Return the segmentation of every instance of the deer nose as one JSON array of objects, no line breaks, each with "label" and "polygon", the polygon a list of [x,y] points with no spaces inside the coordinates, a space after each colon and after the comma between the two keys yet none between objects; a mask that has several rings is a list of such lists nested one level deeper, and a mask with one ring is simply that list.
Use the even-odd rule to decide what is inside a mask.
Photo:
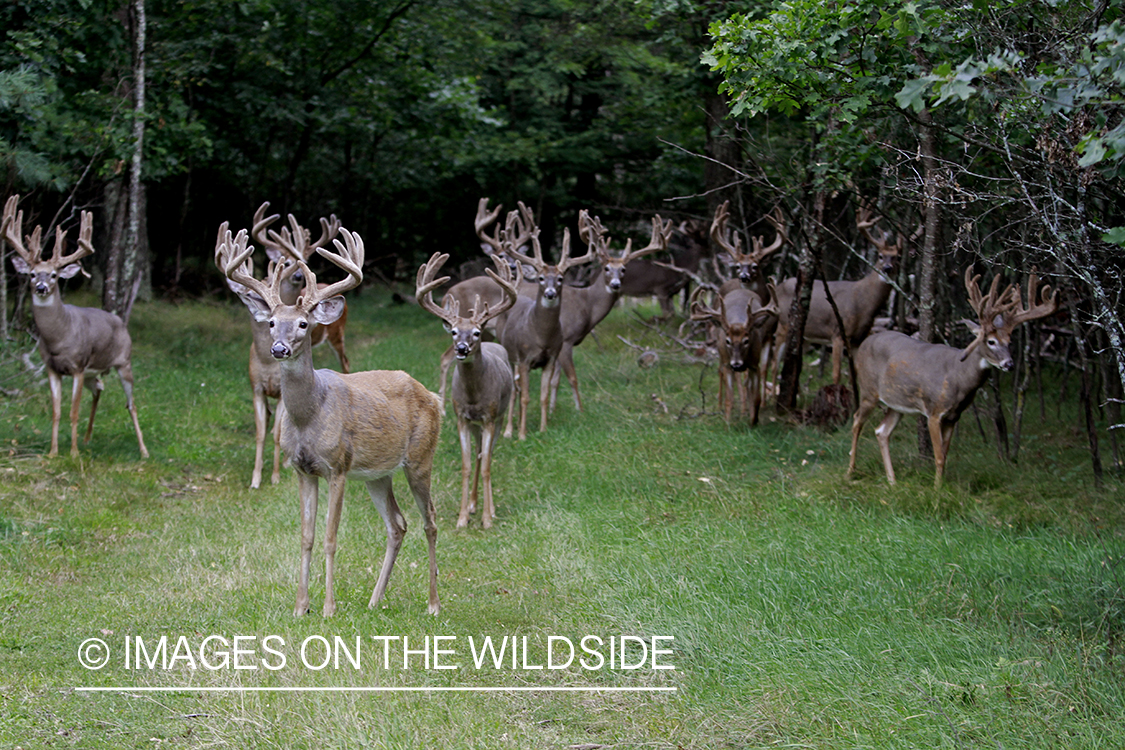
[{"label": "deer nose", "polygon": [[276,359],[288,359],[291,355],[291,351],[288,346],[281,342],[274,342],[271,348],[271,355]]},{"label": "deer nose", "polygon": [[740,280],[743,284],[748,283],[753,279],[749,271],[743,270],[740,274]]},{"label": "deer nose", "polygon": [[621,281],[618,279],[613,279],[609,281],[609,286],[612,291],[618,291],[621,287]]},{"label": "deer nose", "polygon": [[44,295],[48,293],[48,285],[43,282],[38,282],[35,286],[36,294]]},{"label": "deer nose", "polygon": [[464,357],[468,355],[470,348],[467,344],[463,343],[458,343],[455,348],[455,352],[458,357]]},{"label": "deer nose", "polygon": [[556,289],[552,287],[548,287],[543,290],[543,295],[546,299],[551,300],[555,299],[559,295]]}]

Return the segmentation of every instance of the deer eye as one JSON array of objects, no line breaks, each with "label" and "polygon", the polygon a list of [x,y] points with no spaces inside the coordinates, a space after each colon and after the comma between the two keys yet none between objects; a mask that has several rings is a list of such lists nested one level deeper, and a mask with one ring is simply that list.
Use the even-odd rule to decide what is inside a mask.
[{"label": "deer eye", "polygon": [[481,331],[478,329],[474,329],[472,332],[472,337],[475,339],[479,339],[481,335]]},{"label": "deer eye", "polygon": [[539,277],[539,282],[541,283],[545,283],[546,279],[545,275],[542,275],[542,273]]},{"label": "deer eye", "polygon": [[269,321],[269,326],[271,329],[275,327],[275,320],[271,319]]},{"label": "deer eye", "polygon": [[307,321],[302,320],[298,322],[298,327],[301,329],[307,329],[308,325]]}]

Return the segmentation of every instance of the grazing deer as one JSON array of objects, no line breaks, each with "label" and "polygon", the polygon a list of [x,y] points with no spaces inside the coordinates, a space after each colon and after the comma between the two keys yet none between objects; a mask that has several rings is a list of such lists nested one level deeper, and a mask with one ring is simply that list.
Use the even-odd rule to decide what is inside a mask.
[{"label": "grazing deer", "polygon": [[[266,217],[269,201],[262,204],[254,214],[251,235],[252,239],[262,245],[271,261],[286,261],[292,268],[285,276],[280,287],[282,302],[291,306],[305,289],[305,277],[296,261],[302,261],[307,264],[318,249],[327,246],[340,229],[341,223],[333,213],[329,219],[321,218],[321,236],[315,243],[311,242],[311,232],[299,224],[293,214],[288,214],[289,226],[277,231],[267,228],[280,217],[276,214]],[[345,350],[345,330],[347,318],[347,304],[340,317],[331,324],[325,326],[315,325],[312,334],[312,345],[317,346],[326,341],[334,349],[344,373],[350,372],[350,363]]]},{"label": "grazing deer", "polygon": [[983,296],[970,266],[965,273],[965,285],[979,322],[963,321],[976,336],[965,349],[919,341],[899,332],[885,331],[870,335],[859,347],[854,357],[861,400],[854,417],[848,475],[854,473],[859,435],[871,413],[881,402],[886,408],[885,416],[875,431],[889,483],[896,483],[889,448],[891,434],[903,414],[920,414],[926,416],[936,464],[935,487],[940,487],[954,426],[987,378],[991,366],[1008,372],[1014,364],[1008,347],[1014,329],[1025,322],[1051,315],[1057,310],[1057,299],[1048,286],[1044,287],[1041,301],[1037,301],[1038,276],[1033,272],[1028,279],[1028,306],[1024,307],[1018,285],[1011,285],[1001,294],[997,294],[999,276],[994,277],[989,293]]},{"label": "grazing deer", "polygon": [[767,284],[768,304],[764,304],[757,294],[747,289],[737,288],[724,295],[716,295],[718,309],[703,304],[701,297],[704,287],[697,288],[690,301],[690,316],[692,320],[707,321],[718,327],[719,375],[719,401],[727,424],[731,419],[735,389],[739,392],[741,416],[749,418],[751,424],[757,424],[761,398],[761,382],[764,377],[769,340],[778,317],[777,295],[773,284]]},{"label": "grazing deer", "polygon": [[706,239],[698,224],[686,220],[676,228],[686,241],[684,245],[672,250],[670,264],[647,258],[636,259],[627,264],[620,292],[621,297],[655,297],[661,309],[659,320],[668,320],[673,314],[672,299],[684,289],[698,269],[702,258],[707,249]]},{"label": "grazing deer", "polygon": [[25,238],[22,232],[23,211],[17,211],[19,195],[12,195],[6,202],[0,226],[0,232],[16,252],[12,259],[17,272],[29,276],[33,292],[32,303],[33,316],[39,336],[39,350],[47,369],[52,405],[52,427],[49,457],[57,456],[63,376],[73,376],[70,417],[71,429],[71,456],[78,456],[78,421],[83,384],[89,387],[93,395],[85,442],[90,440],[99,399],[104,386],[100,376],[112,369],[116,370],[121,381],[142,458],[149,456],[139,424],[133,393],[134,380],[131,368],[131,339],[122,318],[98,308],[79,307],[63,303],[58,284],[60,279],[72,278],[82,270],[78,261],[94,252],[92,244],[92,213],[85,211],[81,213],[78,249],[70,255],[63,255],[67,232],[57,229],[52,258],[42,258],[42,227],[37,225],[32,234]]},{"label": "grazing deer", "polygon": [[761,297],[766,296],[766,281],[761,269],[763,261],[782,247],[788,238],[784,220],[779,207],[765,218],[773,226],[776,232],[775,240],[769,246],[765,246],[763,237],[751,237],[753,250],[747,253],[743,252],[741,238],[728,230],[729,214],[729,199],[719,206],[713,219],[710,235],[715,244],[723,250],[717,257],[719,261],[728,266],[733,277],[720,287],[720,295],[740,286],[754,292]]},{"label": "grazing deer", "polygon": [[[523,280],[520,264],[509,254],[501,237],[501,228],[498,223],[492,236],[485,231],[496,220],[502,208],[499,204],[492,212],[487,210],[489,198],[480,198],[474,224],[476,233],[487,255],[508,265],[512,276],[522,280],[518,283],[526,296],[536,296],[537,287]],[[452,286],[442,298],[442,306],[455,299],[462,310],[474,307],[476,298],[480,297],[491,309],[502,303],[506,292],[487,274],[466,279]],[[530,234],[534,226],[513,221],[519,215],[512,211],[509,215],[507,227],[517,232],[508,240],[518,249],[523,247],[530,239]],[[444,407],[448,372],[454,361],[455,352],[452,345],[442,354],[440,366],[439,396]],[[489,320],[485,331],[497,339],[504,323],[504,315],[500,314]],[[519,203],[521,210],[526,210],[525,205]]]},{"label": "grazing deer", "polygon": [[[596,256],[592,249],[579,258],[569,258],[570,240],[569,229],[564,229],[560,258],[557,265],[550,265],[543,258],[532,211],[521,203],[519,215],[509,214],[507,226],[502,235],[507,252],[518,261],[533,268],[539,286],[535,299],[521,295],[507,314],[500,340],[507,352],[515,374],[515,388],[512,395],[513,403],[509,408],[504,436],[511,437],[515,399],[519,395],[519,440],[526,439],[527,410],[530,399],[529,370],[543,367],[540,400],[541,417],[540,431],[546,431],[550,397],[550,387],[564,342],[560,317],[563,304],[564,274],[568,269],[588,262]],[[529,236],[534,256],[528,256],[519,251],[517,237]]]},{"label": "grazing deer", "polygon": [[392,472],[402,467],[423,519],[429,554],[429,613],[438,614],[435,511],[430,492],[432,463],[440,432],[441,412],[437,397],[404,372],[374,371],[346,374],[312,367],[310,330],[314,324],[327,325],[340,317],[345,303],[340,294],[357,286],[362,279],[363,243],[358,234],[340,229],[344,241],[333,239],[337,253],[322,247],[316,251],[348,274],[347,278],[322,287],[302,259],[296,263],[307,279],[304,291],[293,305],[281,300],[282,275],[273,262],[265,283],[253,277],[246,230],[233,237],[228,229],[218,237],[214,259],[225,275],[251,291],[242,297],[255,319],[268,324],[272,337],[271,355],[281,363],[281,445],[297,472],[301,512],[301,555],[295,615],[304,615],[309,609],[308,584],[317,513],[319,477],[327,480],[329,499],[324,547],[326,560],[324,616],[335,614],[334,561],[345,486],[348,478],[362,480],[385,523],[388,537],[385,558],[368,607],[382,600],[407,527],[392,490]]},{"label": "grazing deer", "polygon": [[[867,275],[856,281],[829,281],[828,286],[843,323],[844,331],[840,331],[835,314],[829,302],[822,282],[814,282],[804,330],[804,342],[832,346],[832,375],[834,384],[840,383],[845,334],[853,351],[869,333],[878,312],[887,301],[892,289],[890,278],[894,271],[903,245],[902,236],[893,245],[885,233],[877,237],[868,231],[878,223],[879,217],[872,218],[870,211],[864,208],[857,214],[857,226],[877,249],[878,255],[876,264]],[[788,315],[796,288],[796,278],[788,278],[778,286],[780,318],[776,333],[776,365],[779,369],[784,355],[789,325]]]},{"label": "grazing deer", "polygon": [[[433,290],[447,282],[449,277],[433,278],[448,259],[449,255],[436,253],[419,270],[416,283],[416,298],[421,307],[440,318],[451,335],[457,364],[452,381],[452,401],[457,420],[462,456],[462,491],[457,528],[467,527],[470,515],[476,510],[479,483],[482,476],[484,484],[482,518],[483,528],[490,528],[496,515],[491,480],[491,462],[497,427],[508,408],[514,386],[512,370],[504,347],[498,343],[481,341],[484,327],[489,320],[505,313],[517,300],[519,278],[513,281],[509,265],[497,255],[491,256],[502,274],[487,269],[490,278],[503,290],[504,298],[494,307],[477,295],[467,317],[461,315],[459,300],[446,295],[444,307],[438,307],[432,297]],[[474,441],[478,451],[473,451]]]},{"label": "grazing deer", "polygon": [[560,316],[563,338],[563,344],[551,385],[550,411],[554,409],[561,373],[565,373],[574,395],[576,410],[582,411],[577,376],[573,360],[573,350],[610,312],[620,296],[627,265],[634,260],[651,253],[666,249],[672,231],[671,221],[663,222],[658,214],[654,217],[651,237],[648,245],[636,251],[632,250],[632,239],[628,240],[620,257],[614,257],[610,252],[607,232],[597,216],[591,220],[586,210],[579,211],[579,237],[595,251],[600,264],[603,283],[599,283],[596,277],[590,285],[582,288],[568,287],[565,292]]}]

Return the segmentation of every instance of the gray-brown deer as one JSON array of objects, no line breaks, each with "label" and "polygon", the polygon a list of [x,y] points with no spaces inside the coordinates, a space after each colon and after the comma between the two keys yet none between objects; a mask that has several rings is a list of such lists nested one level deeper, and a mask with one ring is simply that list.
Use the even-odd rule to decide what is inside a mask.
[{"label": "gray-brown deer", "polygon": [[321,288],[303,260],[296,262],[306,277],[305,289],[292,306],[281,300],[281,273],[266,274],[270,284],[253,277],[246,230],[233,237],[228,229],[217,240],[215,259],[224,274],[253,292],[243,297],[255,318],[268,324],[272,338],[271,355],[281,363],[281,444],[297,473],[301,510],[301,553],[295,614],[302,615],[309,610],[309,576],[317,513],[319,478],[327,480],[329,494],[324,547],[326,559],[323,616],[335,614],[334,565],[338,530],[347,479],[363,481],[387,529],[386,555],[368,606],[372,607],[382,600],[407,527],[392,490],[392,472],[402,467],[423,520],[429,555],[429,613],[438,614],[435,511],[430,492],[432,463],[440,432],[441,412],[437,397],[404,372],[374,371],[346,374],[313,367],[310,335],[313,324],[328,325],[341,315],[344,304],[341,294],[361,283],[364,251],[360,235],[341,228],[334,252],[322,247],[316,251],[348,274],[346,278]]},{"label": "gray-brown deer", "polygon": [[741,416],[749,418],[751,424],[757,424],[761,400],[761,382],[765,374],[769,341],[778,318],[777,295],[773,284],[767,284],[768,304],[749,289],[736,288],[723,295],[716,295],[717,307],[706,306],[702,301],[703,287],[699,287],[692,295],[690,306],[690,319],[711,322],[716,328],[719,356],[719,403],[728,424],[731,420],[735,390],[739,395]]},{"label": "gray-brown deer", "polygon": [[752,249],[750,252],[743,252],[741,238],[728,229],[729,217],[729,199],[718,207],[711,226],[710,235],[715,244],[723,250],[716,258],[730,269],[732,277],[720,287],[720,294],[724,294],[739,286],[748,289],[763,298],[767,295],[765,277],[762,271],[762,264],[765,259],[781,248],[788,238],[784,220],[779,207],[766,216],[766,220],[774,227],[776,234],[774,241],[768,246],[764,244],[764,238],[760,236],[751,236]]},{"label": "gray-brown deer", "polygon": [[[537,295],[537,285],[522,280],[520,264],[509,254],[501,237],[503,230],[498,222],[492,235],[488,235],[487,229],[498,217],[503,207],[499,205],[491,211],[487,210],[489,198],[480,198],[474,224],[476,233],[486,254],[508,265],[512,276],[521,278],[519,285],[527,296]],[[463,280],[448,289],[442,299],[442,306],[455,299],[462,310],[473,308],[477,297],[493,308],[502,303],[506,293],[488,274]],[[505,228],[513,234],[507,241],[519,250],[529,242],[534,225],[519,221],[520,211],[527,212],[526,206],[521,202],[518,211],[509,213]],[[444,407],[448,372],[454,361],[454,347],[450,346],[441,356],[439,389],[438,393]],[[485,331],[495,339],[499,339],[499,333],[503,328],[505,317],[501,314],[489,320]]]},{"label": "gray-brown deer", "polygon": [[14,249],[13,263],[18,273],[29,276],[31,281],[33,318],[39,335],[39,350],[47,370],[52,406],[52,425],[49,458],[58,455],[58,434],[61,417],[62,377],[73,376],[70,417],[71,431],[71,456],[78,456],[78,424],[82,389],[85,384],[94,393],[84,442],[89,442],[100,396],[104,386],[100,376],[112,369],[116,370],[121,381],[142,457],[149,456],[139,424],[133,393],[134,381],[131,366],[131,339],[122,318],[103,310],[64,304],[58,284],[61,279],[71,278],[82,270],[78,261],[94,252],[92,244],[92,214],[84,210],[81,214],[77,250],[69,255],[64,255],[66,232],[57,228],[52,257],[42,258],[42,227],[38,225],[26,239],[22,232],[23,210],[17,211],[19,195],[11,195],[5,204],[0,232]]},{"label": "gray-brown deer", "polygon": [[885,416],[875,431],[889,483],[896,483],[889,448],[891,434],[903,414],[920,414],[926,417],[935,459],[935,487],[940,487],[954,426],[987,378],[992,366],[1007,372],[1014,365],[1009,349],[1012,332],[1022,323],[1051,315],[1057,310],[1057,298],[1047,285],[1039,298],[1037,274],[1031,273],[1027,285],[1027,307],[1023,303],[1019,287],[1013,284],[997,295],[999,276],[994,277],[989,293],[982,296],[971,266],[965,271],[965,285],[978,321],[963,321],[976,336],[965,349],[919,341],[896,331],[883,331],[869,336],[858,348],[855,358],[860,401],[854,417],[848,475],[854,473],[859,436],[872,411],[880,404],[886,407]]},{"label": "gray-brown deer", "polygon": [[[293,213],[288,215],[289,227],[282,227],[279,232],[268,227],[280,217],[277,213],[266,217],[269,201],[262,203],[254,214],[251,235],[252,239],[262,245],[270,261],[285,261],[291,267],[280,286],[282,301],[291,306],[305,289],[305,277],[296,261],[302,261],[307,265],[317,249],[329,246],[332,239],[339,231],[341,223],[333,213],[328,219],[320,217],[321,235],[316,242],[311,242],[311,231],[299,224]],[[345,350],[345,332],[347,317],[347,305],[338,319],[326,326],[314,326],[312,334],[312,345],[317,346],[327,341],[335,352],[344,373],[350,372],[350,363]]]},{"label": "gray-brown deer", "polygon": [[[829,281],[828,288],[839,311],[845,330],[841,332],[821,280],[814,282],[804,330],[804,342],[831,346],[833,384],[840,384],[845,335],[853,352],[869,333],[879,310],[885,305],[892,290],[890,278],[894,271],[903,245],[902,235],[894,244],[882,231],[877,237],[869,231],[880,221],[867,208],[861,208],[857,214],[857,226],[877,250],[877,260],[871,271],[861,279],[854,281]],[[778,368],[784,356],[789,324],[788,316],[796,287],[796,278],[788,278],[777,286],[779,300],[780,316],[775,338],[775,361]]]},{"label": "gray-brown deer", "polygon": [[[568,269],[590,261],[596,256],[592,249],[579,258],[570,258],[570,229],[564,229],[559,261],[554,266],[544,260],[533,215],[521,202],[518,216],[509,215],[508,225],[502,233],[506,251],[518,261],[534,269],[538,290],[535,300],[521,295],[507,314],[500,340],[513,366],[515,381],[512,405],[509,409],[504,435],[511,438],[515,399],[519,396],[519,440],[526,439],[527,410],[530,399],[530,370],[543,368],[540,395],[540,431],[546,431],[549,408],[550,387],[563,343],[560,315],[563,303],[563,276]],[[533,256],[527,256],[518,250],[519,244],[515,239],[526,234],[530,237]]]},{"label": "gray-brown deer", "polygon": [[497,429],[508,408],[514,386],[513,375],[506,351],[499,343],[482,341],[484,329],[489,320],[505,313],[517,301],[519,277],[512,279],[510,265],[496,254],[491,256],[500,273],[486,269],[489,276],[505,293],[499,304],[491,305],[478,296],[463,316],[458,300],[447,295],[441,308],[433,301],[432,291],[448,281],[449,277],[434,278],[449,256],[436,252],[419,270],[416,282],[416,298],[421,307],[441,319],[452,338],[456,362],[451,387],[453,407],[456,417],[462,456],[462,491],[457,528],[466,528],[477,506],[479,484],[483,476],[482,527],[490,528],[496,516],[491,476],[491,464]]},{"label": "gray-brown deer", "polygon": [[659,319],[666,320],[673,316],[673,298],[685,289],[698,269],[703,256],[707,250],[705,228],[693,221],[683,221],[677,228],[683,244],[677,239],[677,247],[670,249],[671,263],[666,263],[650,258],[635,259],[627,265],[620,292],[621,297],[656,297],[661,310]]},{"label": "gray-brown deer", "polygon": [[623,282],[627,275],[626,268],[631,262],[646,255],[666,249],[672,232],[671,220],[664,222],[658,214],[652,220],[652,232],[648,245],[637,250],[632,250],[632,238],[628,239],[620,257],[610,252],[610,239],[598,216],[591,219],[585,209],[579,211],[579,236],[596,254],[601,270],[587,287],[567,287],[564,293],[560,319],[562,328],[563,344],[551,385],[550,410],[554,409],[561,374],[565,374],[572,390],[577,411],[582,411],[577,375],[573,360],[573,351],[585,338],[609,313],[620,297]]}]

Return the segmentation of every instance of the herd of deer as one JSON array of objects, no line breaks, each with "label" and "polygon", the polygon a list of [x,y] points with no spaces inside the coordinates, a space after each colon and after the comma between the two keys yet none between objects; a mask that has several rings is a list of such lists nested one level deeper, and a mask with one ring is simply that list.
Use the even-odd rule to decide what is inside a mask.
[{"label": "herd of deer", "polygon": [[[648,245],[614,252],[600,219],[579,212],[579,237],[588,251],[572,259],[569,230],[564,230],[557,264],[545,261],[533,213],[522,203],[499,224],[500,211],[481,199],[475,221],[476,233],[496,269],[451,286],[438,305],[432,294],[451,279],[437,275],[450,256],[437,252],[418,269],[415,294],[419,305],[442,320],[453,341],[441,360],[441,392],[435,395],[403,371],[352,372],[344,347],[345,301],[342,295],[363,281],[364,241],[333,217],[322,219],[318,241],[290,214],[288,227],[274,231],[266,202],[255,212],[251,232],[219,227],[214,260],[253,317],[249,369],[255,416],[256,450],[251,487],[260,487],[270,399],[276,400],[272,483],[278,483],[281,451],[296,470],[301,508],[301,549],[296,615],[309,611],[308,585],[321,477],[328,484],[324,616],[334,614],[334,558],[345,485],[349,478],[363,481],[388,530],[386,552],[369,607],[382,599],[407,527],[393,494],[391,474],[401,467],[423,519],[429,554],[429,612],[438,613],[435,512],[430,490],[432,467],[440,432],[448,369],[453,368],[450,390],[462,452],[462,489],[458,528],[468,526],[483,478],[482,526],[491,527],[495,514],[490,463],[499,423],[506,416],[505,437],[511,437],[518,398],[518,439],[526,439],[530,370],[541,368],[540,430],[545,430],[562,373],[568,378],[578,411],[582,408],[572,351],[611,310],[620,296],[642,288],[626,281],[634,271],[653,282],[644,289],[668,294],[668,272],[677,274],[680,289],[700,259],[695,252],[689,269],[643,258],[668,249],[673,225],[655,216]],[[1010,338],[1019,324],[1055,313],[1057,296],[1031,273],[1025,306],[1018,284],[999,291],[999,275],[983,295],[970,265],[964,281],[977,321],[964,321],[976,336],[965,349],[922,342],[897,331],[870,332],[876,314],[889,298],[891,272],[904,244],[874,230],[879,220],[861,209],[856,225],[878,251],[880,261],[861,280],[828,282],[843,330],[821,284],[814,288],[805,326],[805,341],[833,346],[833,380],[838,383],[844,340],[850,344],[861,399],[853,420],[849,475],[855,470],[858,438],[871,412],[881,403],[887,412],[875,432],[888,478],[895,481],[889,450],[890,436],[903,413],[926,417],[936,456],[935,484],[940,485],[954,425],[984,382],[989,368],[1011,369]],[[31,278],[33,313],[52,398],[51,456],[57,455],[62,377],[72,376],[71,453],[76,456],[80,395],[85,383],[94,393],[85,439],[90,439],[104,372],[118,370],[142,456],[148,457],[134,403],[130,337],[121,319],[103,310],[63,304],[58,282],[82,271],[78,261],[92,253],[92,214],[82,211],[77,251],[65,255],[66,232],[57,230],[52,257],[43,258],[41,226],[25,237],[16,195],[5,202],[0,234],[15,250],[15,270]],[[709,324],[719,353],[720,405],[729,422],[737,390],[742,415],[756,423],[771,362],[780,360],[797,280],[767,281],[762,262],[788,240],[780,212],[766,217],[777,233],[771,245],[754,236],[749,253],[729,226],[729,206],[723,203],[712,221],[710,236],[733,275],[705,303],[703,287],[690,296],[690,318]],[[313,368],[311,348],[327,340],[338,354],[342,372]],[[564,285],[566,270],[597,260],[601,271],[586,288]],[[332,284],[319,283],[308,265],[315,252],[347,275]],[[253,274],[251,238],[265,248],[270,259],[263,279]]]}]

